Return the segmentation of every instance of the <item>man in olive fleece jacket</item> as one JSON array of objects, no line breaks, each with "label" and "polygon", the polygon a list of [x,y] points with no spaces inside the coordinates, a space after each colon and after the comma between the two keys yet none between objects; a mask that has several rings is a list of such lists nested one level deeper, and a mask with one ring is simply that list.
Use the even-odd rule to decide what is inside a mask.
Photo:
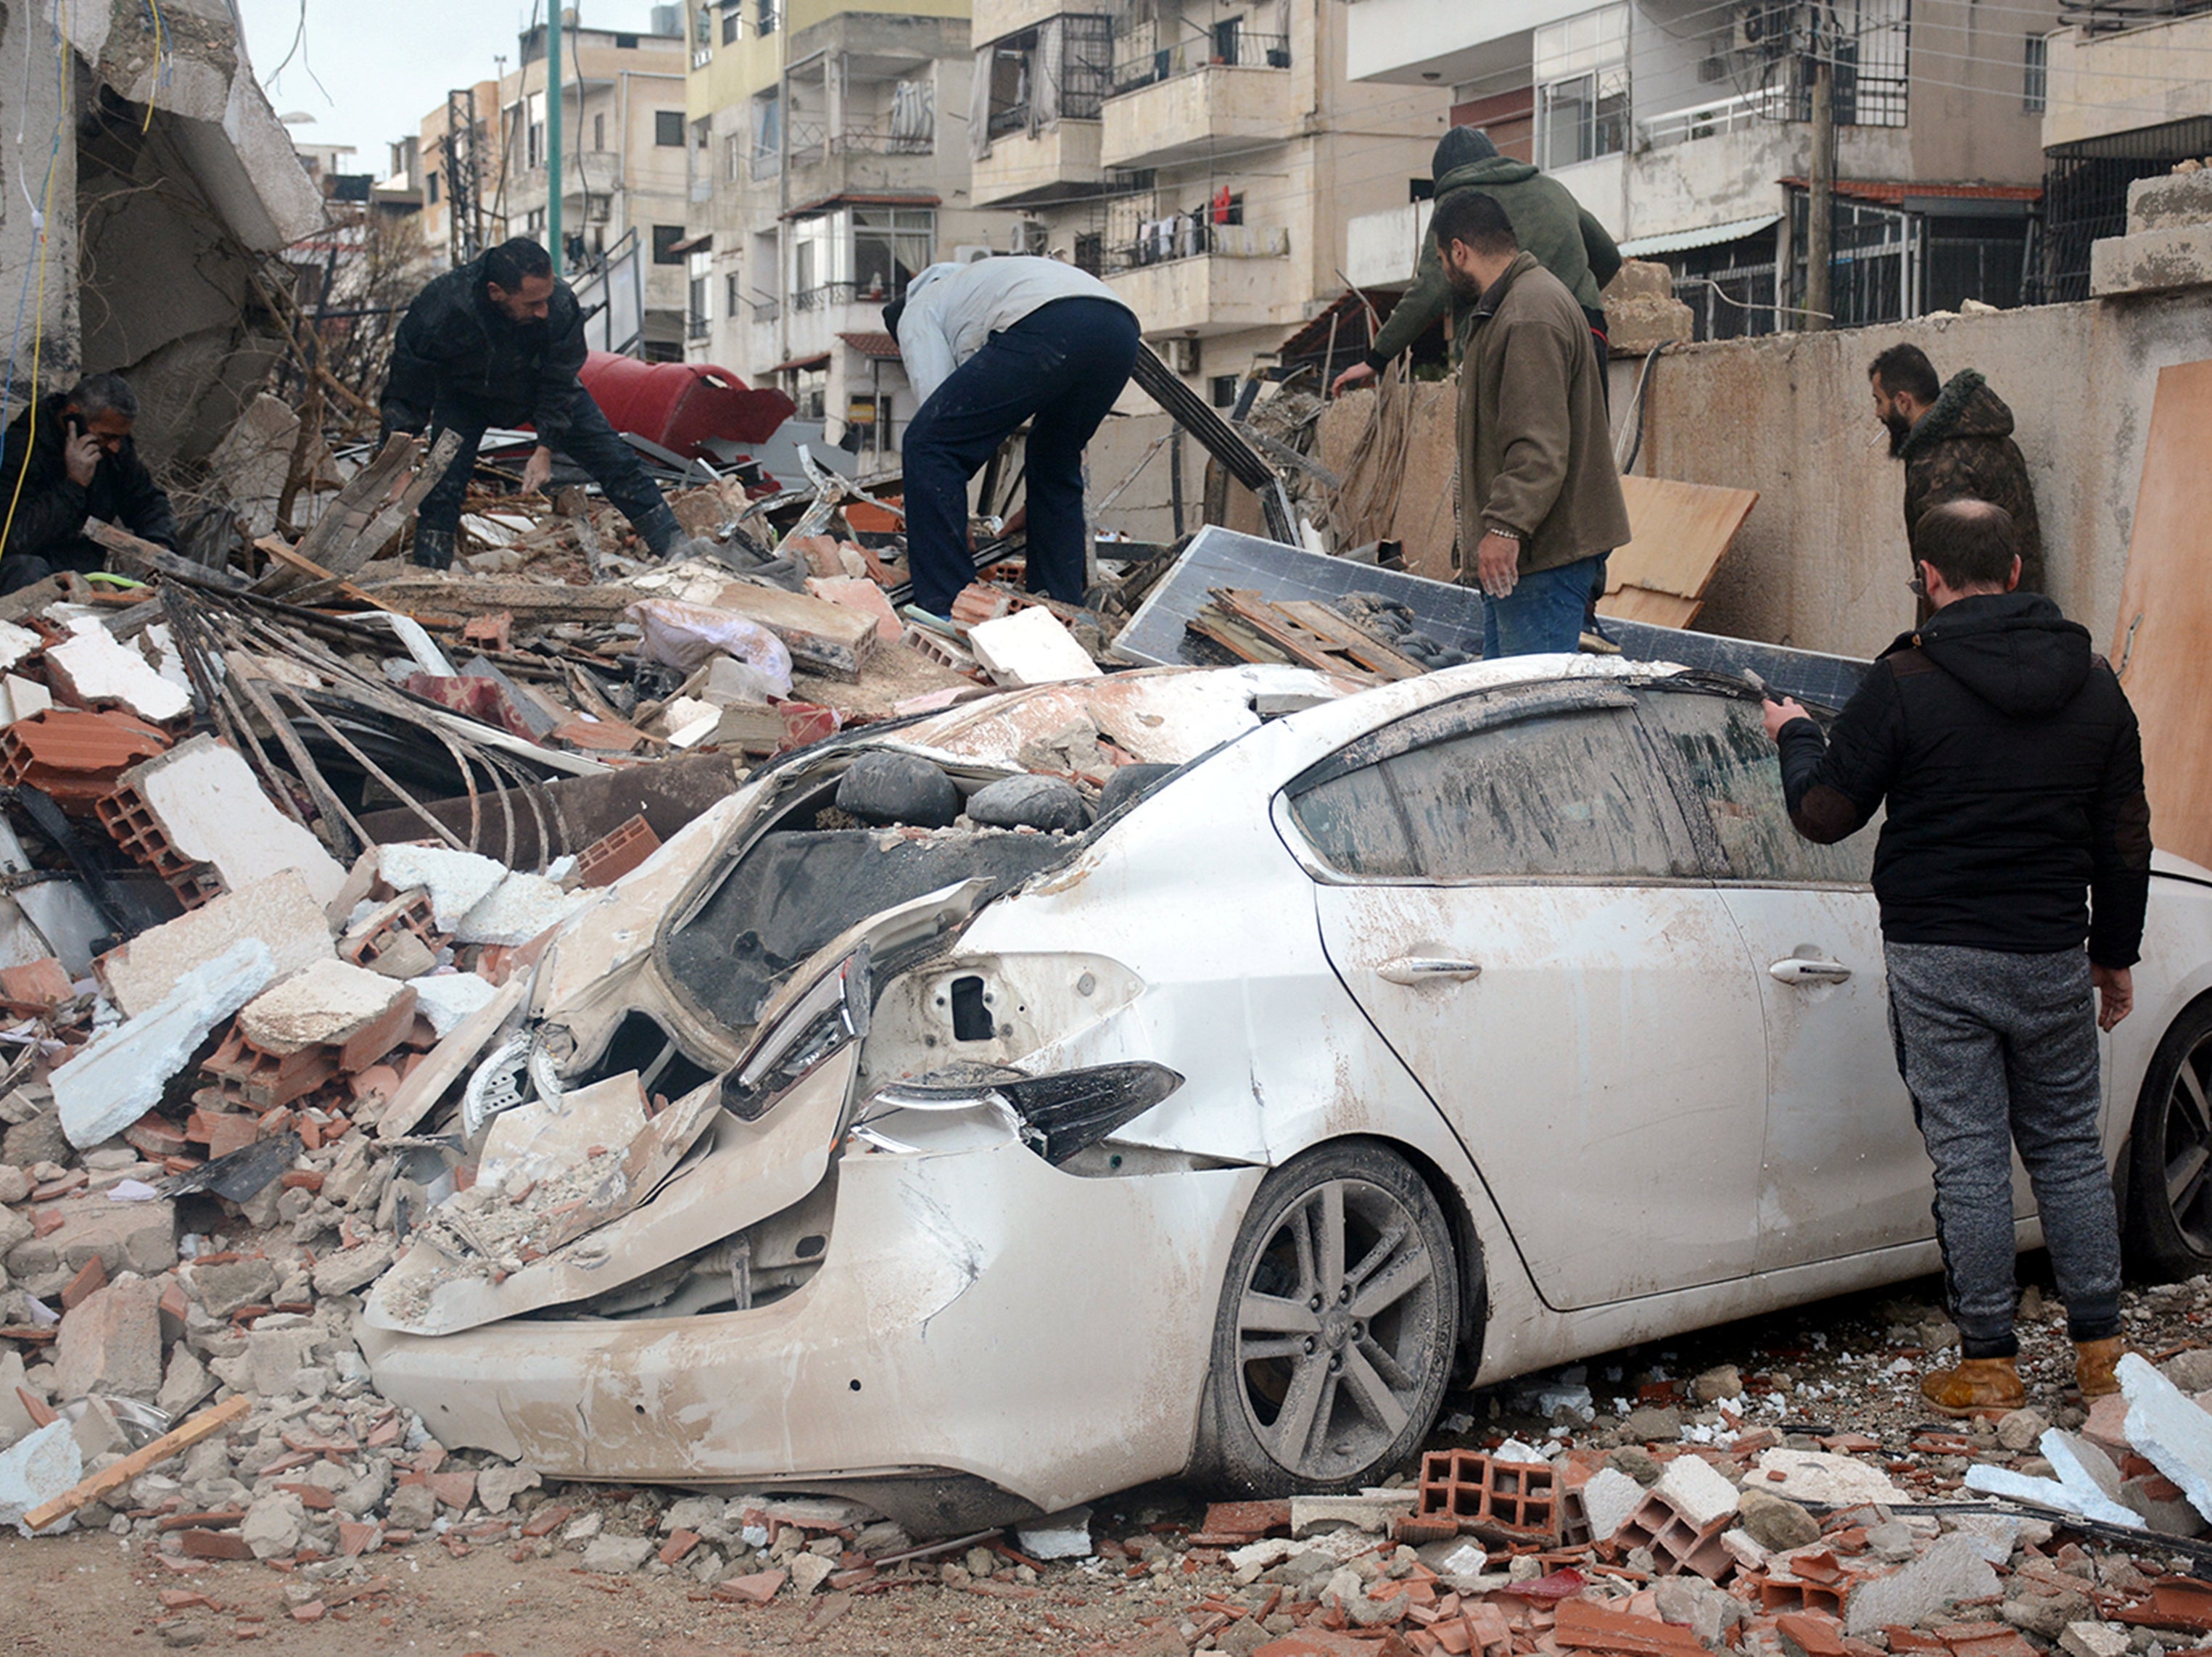
[{"label": "man in olive fleece jacket", "polygon": [[1485,193],[1464,191],[1437,207],[1435,232],[1455,293],[1468,302],[1473,329],[1460,368],[1458,414],[1461,581],[1477,580],[1485,595],[1485,657],[1574,651],[1577,649],[1587,604],[1604,555],[1629,538],[1628,519],[1607,422],[1602,374],[1594,340],[1568,290],[1519,245],[1501,205]]},{"label": "man in olive fleece jacket", "polygon": [[[1621,267],[1622,258],[1609,233],[1564,186],[1530,164],[1503,157],[1480,128],[1455,126],[1440,139],[1432,163],[1437,205],[1464,191],[1478,191],[1498,200],[1510,221],[1519,244],[1565,286],[1600,340],[1607,330],[1601,291]],[[1464,351],[1472,307],[1455,298],[1432,234],[1423,240],[1412,288],[1401,299],[1364,359],[1339,374],[1331,390],[1339,393],[1370,378],[1449,313],[1455,352]]]}]

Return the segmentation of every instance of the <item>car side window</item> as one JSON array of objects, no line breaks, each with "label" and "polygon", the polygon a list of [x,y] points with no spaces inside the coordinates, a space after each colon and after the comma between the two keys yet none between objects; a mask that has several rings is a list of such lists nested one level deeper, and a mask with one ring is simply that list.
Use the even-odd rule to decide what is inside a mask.
[{"label": "car side window", "polygon": [[1448,737],[1333,778],[1291,798],[1290,814],[1323,861],[1346,875],[1372,879],[1455,881],[1520,877],[1624,876],[1662,878],[1683,873],[1662,804],[1653,794],[1651,771],[1628,710],[1607,708],[1540,716]]},{"label": "car side window", "polygon": [[1725,861],[1724,878],[1758,883],[1866,884],[1870,877],[1879,817],[1848,840],[1822,846],[1799,835],[1789,820],[1777,749],[1765,733],[1759,707],[1753,701],[1702,693],[1656,689],[1642,696],[1642,712],[1647,730],[1679,761],[1695,802],[1711,827]]}]

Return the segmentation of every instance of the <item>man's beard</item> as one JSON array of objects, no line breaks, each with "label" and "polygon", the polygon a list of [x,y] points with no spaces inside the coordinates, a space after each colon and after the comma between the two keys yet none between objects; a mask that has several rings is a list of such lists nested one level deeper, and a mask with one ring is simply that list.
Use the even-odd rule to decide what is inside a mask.
[{"label": "man's beard", "polygon": [[1890,434],[1889,455],[1893,458],[1901,458],[1905,444],[1908,440],[1915,422],[1900,413],[1893,412],[1881,417]]},{"label": "man's beard", "polygon": [[1460,301],[1471,304],[1480,300],[1486,289],[1478,278],[1469,276],[1455,267],[1447,265],[1445,270],[1448,283],[1454,297]]}]

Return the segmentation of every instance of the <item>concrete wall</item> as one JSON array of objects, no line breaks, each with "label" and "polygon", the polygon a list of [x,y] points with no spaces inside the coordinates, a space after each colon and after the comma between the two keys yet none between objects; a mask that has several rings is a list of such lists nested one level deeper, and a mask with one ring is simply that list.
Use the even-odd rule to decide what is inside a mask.
[{"label": "concrete wall", "polygon": [[2027,108],[2025,99],[2025,39],[2056,27],[2057,0],[2009,0],[1999,6],[1981,0],[1915,0],[1911,7],[1910,116],[1912,172],[1900,176],[1925,179],[2039,184],[2043,170],[2042,114]]},{"label": "concrete wall", "polygon": [[[2112,641],[2158,369],[2212,355],[2212,288],[2154,299],[2084,302],[1819,334],[1795,334],[1675,349],[1652,367],[1638,473],[1759,489],[1762,497],[1711,588],[1700,628],[1832,652],[1868,655],[1911,624],[1914,610],[1901,512],[1903,476],[1871,412],[1865,365],[1880,349],[1902,340],[1920,344],[1943,376],[1977,367],[2012,408],[2038,499],[2052,597],[2105,647]],[[1616,364],[1616,410],[1638,364]]]},{"label": "concrete wall", "polygon": [[2118,33],[2084,38],[2077,29],[2063,29],[2051,35],[2048,50],[2048,111],[2042,122],[2041,142],[2046,148],[2118,133],[2203,114],[2212,108],[2212,14],[2201,14]]}]

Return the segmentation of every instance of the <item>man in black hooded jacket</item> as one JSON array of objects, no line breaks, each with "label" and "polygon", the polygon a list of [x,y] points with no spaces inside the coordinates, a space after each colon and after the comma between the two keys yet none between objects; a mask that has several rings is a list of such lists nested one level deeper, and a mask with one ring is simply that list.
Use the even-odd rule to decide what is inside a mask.
[{"label": "man in black hooded jacket", "polygon": [[1874,868],[1898,1061],[1935,1168],[1936,1229],[1963,1361],[1923,1378],[1927,1402],[1950,1415],[2001,1413],[2025,1400],[2016,1362],[2011,1154],[2014,1143],[2027,1169],[2076,1351],[2076,1380],[2085,1399],[2118,1391],[2120,1259],[2114,1199],[2101,1150],[2098,1032],[2128,1015],[2148,895],[2151,841],[2137,720],[2113,672],[2050,599],[2016,591],[2021,566],[2014,520],[1999,506],[1968,499],[1931,507],[1914,528],[1914,552],[1933,616],[1882,653],[1826,736],[1795,701],[1766,704],[1793,825],[1810,840],[1828,844],[1857,831],[1887,803]]},{"label": "man in black hooded jacket", "polygon": [[555,275],[548,251],[526,237],[516,237],[428,283],[410,306],[398,329],[380,407],[384,434],[453,429],[463,441],[451,466],[420,503],[413,555],[417,566],[448,568],[477,448],[486,428],[532,423],[538,443],[521,476],[525,490],[542,489],[550,480],[554,451],[563,452],[599,482],[657,557],[689,549],[682,527],[631,447],[618,436],[578,379],[586,356],[581,309],[572,290]]}]

